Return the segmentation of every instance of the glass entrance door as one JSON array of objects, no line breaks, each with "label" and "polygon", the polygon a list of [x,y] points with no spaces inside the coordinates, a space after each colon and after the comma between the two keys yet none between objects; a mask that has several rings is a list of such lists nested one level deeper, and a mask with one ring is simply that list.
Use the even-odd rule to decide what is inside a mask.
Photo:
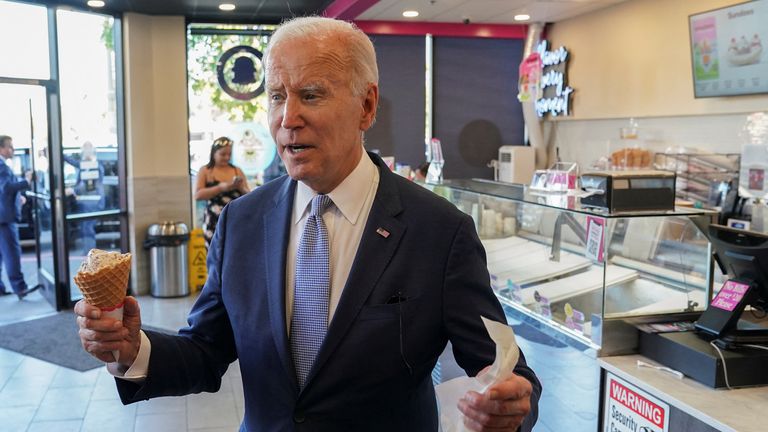
[{"label": "glass entrance door", "polygon": [[7,135],[13,139],[15,150],[14,159],[10,161],[14,174],[19,178],[26,178],[30,183],[30,188],[20,196],[18,203],[21,209],[21,217],[18,223],[20,242],[23,246],[21,259],[22,271],[28,286],[41,285],[41,293],[54,308],[60,305],[60,290],[56,282],[55,252],[57,243],[54,226],[54,211],[56,204],[51,166],[48,156],[50,152],[50,142],[48,134],[48,93],[45,87],[32,81],[25,83],[0,82],[0,134]]},{"label": "glass entrance door", "polygon": [[35,246],[34,253],[28,252],[26,276],[29,284],[41,283],[43,296],[59,310],[72,307],[82,296],[71,279],[91,248],[128,251],[127,205],[122,90],[121,20],[114,16],[64,8],[0,0],[0,41],[23,41],[23,43],[0,43],[0,65],[0,134],[11,135],[19,151],[16,163],[19,177],[34,173],[31,189],[25,194],[25,221],[22,241]]},{"label": "glass entrance door", "polygon": [[82,297],[74,282],[74,276],[90,250],[94,248],[120,252],[127,251],[127,200],[124,184],[125,174],[121,103],[119,99],[122,78],[119,53],[120,21],[111,16],[57,8],[56,12],[61,121],[61,161],[64,190],[63,202],[65,251],[62,279],[70,288],[68,300],[71,305]]}]

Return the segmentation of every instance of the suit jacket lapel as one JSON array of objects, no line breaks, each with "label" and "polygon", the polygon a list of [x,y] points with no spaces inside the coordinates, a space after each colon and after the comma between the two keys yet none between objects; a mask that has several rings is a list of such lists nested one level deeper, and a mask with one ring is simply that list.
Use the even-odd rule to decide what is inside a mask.
[{"label": "suit jacket lapel", "polygon": [[275,206],[265,214],[263,221],[266,241],[264,245],[263,255],[266,261],[266,267],[267,293],[271,328],[276,347],[285,371],[294,383],[294,387],[297,387],[294,369],[290,353],[286,328],[285,297],[285,273],[287,245],[291,226],[291,216],[296,183],[287,177],[285,183],[275,198]]},{"label": "suit jacket lapel", "polygon": [[[324,341],[307,379],[307,386],[311,385],[312,378],[328,359],[349,329],[395,252],[407,227],[395,217],[402,209],[398,193],[390,172],[378,156],[370,154],[380,173],[380,180],[377,192],[349,275]],[[381,228],[390,233],[385,237],[376,231]]]}]

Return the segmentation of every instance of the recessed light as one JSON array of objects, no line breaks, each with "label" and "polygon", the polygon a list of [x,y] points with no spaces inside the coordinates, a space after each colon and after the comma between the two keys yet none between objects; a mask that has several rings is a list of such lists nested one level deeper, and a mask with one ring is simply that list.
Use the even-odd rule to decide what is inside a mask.
[{"label": "recessed light", "polygon": [[100,8],[105,6],[105,2],[101,0],[88,0],[86,4],[90,7],[96,8]]},{"label": "recessed light", "polygon": [[530,19],[530,15],[526,14],[519,14],[514,16],[514,20],[517,21],[526,21]]},{"label": "recessed light", "polygon": [[414,10],[407,10],[402,13],[403,18],[404,17],[409,18],[414,18],[419,16],[419,12]]},{"label": "recessed light", "polygon": [[235,10],[236,6],[234,4],[228,3],[223,3],[219,5],[219,9],[223,11],[230,11]]}]

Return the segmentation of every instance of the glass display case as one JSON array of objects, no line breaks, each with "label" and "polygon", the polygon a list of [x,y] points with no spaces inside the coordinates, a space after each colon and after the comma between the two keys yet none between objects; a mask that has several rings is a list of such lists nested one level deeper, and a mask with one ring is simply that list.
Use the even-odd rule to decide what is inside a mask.
[{"label": "glass display case", "polygon": [[479,180],[453,180],[426,186],[472,216],[485,249],[492,285],[503,305],[595,349],[598,355],[612,355],[636,351],[637,331],[633,325],[639,322],[655,322],[694,317],[703,312],[711,296],[712,279],[719,277],[712,264],[710,244],[705,233],[714,213],[697,209],[678,209],[674,211],[650,211],[614,214],[580,206],[578,197],[565,194],[536,194],[523,186]]},{"label": "glass display case", "polygon": [[693,202],[698,207],[712,208],[723,205],[727,192],[738,183],[741,155],[740,153],[719,153],[705,154],[683,153],[656,153],[654,164],[656,168],[675,172],[677,176],[676,187],[676,194],[677,198]]}]

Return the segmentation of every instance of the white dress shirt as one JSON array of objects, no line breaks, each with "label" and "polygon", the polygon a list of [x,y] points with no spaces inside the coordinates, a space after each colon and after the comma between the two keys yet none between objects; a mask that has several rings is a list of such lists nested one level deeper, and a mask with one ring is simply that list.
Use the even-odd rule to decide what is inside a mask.
[{"label": "white dress shirt", "polygon": [[[345,285],[362,236],[379,182],[379,171],[364,151],[357,166],[328,196],[335,203],[322,216],[329,235],[330,255],[329,265],[331,282],[329,301],[329,324],[334,313]],[[289,330],[293,308],[296,253],[308,214],[311,200],[318,194],[303,183],[298,182],[294,201],[292,221],[286,259],[286,325]]]},{"label": "white dress shirt", "polygon": [[[330,273],[331,283],[329,301],[329,324],[334,314],[352,266],[379,184],[379,171],[363,150],[361,158],[354,170],[328,195],[334,203],[322,216],[329,235],[330,255]],[[296,253],[308,214],[311,200],[318,194],[302,182],[298,182],[293,205],[290,234],[287,250],[285,291],[286,305],[286,328],[289,333],[293,307]],[[142,382],[146,377],[151,349],[151,344],[142,330],[139,353],[132,366],[126,371],[119,370],[117,362],[107,364],[108,371],[114,376],[134,382]]]}]

